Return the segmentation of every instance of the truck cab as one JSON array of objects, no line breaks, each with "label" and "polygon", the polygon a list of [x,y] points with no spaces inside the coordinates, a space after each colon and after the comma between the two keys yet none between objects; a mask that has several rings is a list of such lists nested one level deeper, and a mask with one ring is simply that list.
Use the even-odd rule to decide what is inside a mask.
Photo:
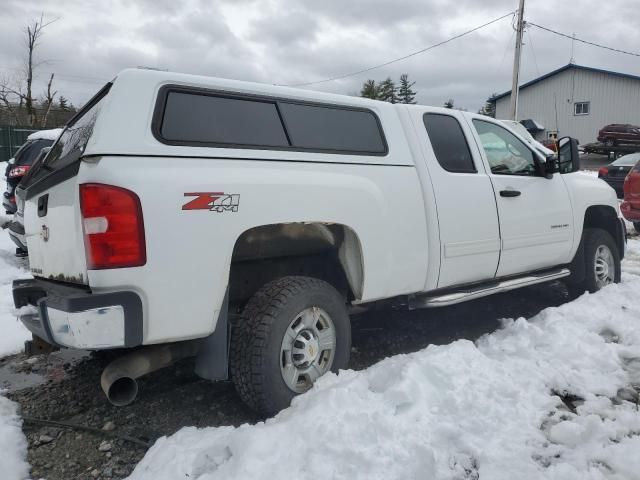
[{"label": "truck cab", "polygon": [[24,324],[38,337],[60,348],[132,349],[105,369],[101,381],[108,398],[117,405],[134,401],[138,377],[186,356],[195,356],[197,375],[213,380],[232,378],[242,399],[259,413],[272,414],[287,406],[294,396],[308,390],[319,376],[348,366],[351,337],[348,310],[382,303],[418,308],[443,306],[541,282],[563,279],[575,293],[597,290],[620,280],[620,260],[624,254],[625,236],[613,190],[600,180],[580,174],[576,140],[561,138],[558,157],[545,158],[505,125],[489,118],[460,111],[413,105],[396,105],[365,99],[237,81],[145,70],[126,70],[106,86],[74,117],[25,185],[24,223],[33,279],[14,282],[14,300]]}]

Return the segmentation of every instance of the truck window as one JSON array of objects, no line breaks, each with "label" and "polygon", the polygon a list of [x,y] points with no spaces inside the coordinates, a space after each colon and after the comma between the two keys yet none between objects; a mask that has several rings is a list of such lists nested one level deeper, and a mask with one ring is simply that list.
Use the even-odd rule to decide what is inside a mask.
[{"label": "truck window", "polygon": [[423,117],[423,121],[438,163],[447,171],[455,173],[477,173],[465,136],[459,123],[454,117],[449,115],[426,113]]},{"label": "truck window", "polygon": [[293,147],[308,149],[377,154],[385,154],[385,146],[376,117],[370,111],[281,102],[279,106]]},{"label": "truck window", "polygon": [[289,145],[275,102],[257,101],[200,94],[169,91],[166,101],[164,114],[160,131],[163,138],[171,142],[186,144],[218,144],[275,147],[283,147]]},{"label": "truck window", "polygon": [[370,110],[345,106],[316,104],[269,97],[244,96],[236,93],[222,93],[199,90],[188,90],[183,87],[170,86],[161,88],[154,118],[152,130],[157,139],[170,145],[203,146],[218,148],[238,148],[271,149],[299,151],[315,151],[342,154],[369,155],[386,155],[387,147],[377,115]]},{"label": "truck window", "polygon": [[536,176],[537,172],[532,151],[520,140],[508,130],[496,124],[480,120],[474,119],[473,123],[478,133],[489,164],[493,174],[508,175],[513,175]]},{"label": "truck window", "polygon": [[22,182],[25,187],[36,183],[53,173],[80,161],[89,140],[92,134],[95,123],[112,84],[108,83],[73,117],[69,121],[58,139],[43,161],[38,164],[36,168],[31,170]]}]

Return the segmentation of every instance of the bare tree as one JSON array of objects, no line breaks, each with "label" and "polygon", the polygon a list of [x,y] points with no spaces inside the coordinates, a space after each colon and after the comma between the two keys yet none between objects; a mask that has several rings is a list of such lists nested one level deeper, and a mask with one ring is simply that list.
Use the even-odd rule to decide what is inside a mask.
[{"label": "bare tree", "polygon": [[[36,107],[36,100],[33,95],[33,90],[34,70],[43,62],[35,63],[35,51],[43,34],[43,30],[57,19],[46,22],[42,14],[39,19],[33,21],[24,29],[27,52],[27,56],[24,71],[24,78],[18,80],[6,78],[0,80],[0,101],[5,108],[11,115],[15,117],[17,123],[21,123],[17,111],[24,106],[28,120],[29,126],[39,126],[38,113]],[[51,104],[57,92],[52,91],[53,73],[49,80],[46,97],[48,102],[47,109],[45,116],[46,117],[51,108]]]},{"label": "bare tree", "polygon": [[42,103],[47,106],[45,111],[44,111],[41,123],[42,128],[46,127],[48,116],[55,98],[57,91],[52,91],[52,83],[55,74],[51,73],[47,86],[47,90],[45,99]]}]

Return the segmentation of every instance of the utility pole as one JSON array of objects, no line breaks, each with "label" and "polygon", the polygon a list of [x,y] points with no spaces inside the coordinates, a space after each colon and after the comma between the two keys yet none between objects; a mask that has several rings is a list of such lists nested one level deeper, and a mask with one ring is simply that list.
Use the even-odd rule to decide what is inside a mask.
[{"label": "utility pole", "polygon": [[519,8],[517,13],[516,40],[514,59],[512,82],[512,87],[510,99],[510,118],[517,121],[518,108],[519,78],[521,59],[522,42],[524,30],[524,0],[519,0]]}]

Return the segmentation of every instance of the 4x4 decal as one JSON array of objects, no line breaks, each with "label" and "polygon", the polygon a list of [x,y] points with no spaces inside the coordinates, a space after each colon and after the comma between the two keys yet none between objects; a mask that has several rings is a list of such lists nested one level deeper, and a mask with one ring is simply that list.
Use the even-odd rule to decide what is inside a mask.
[{"label": "4x4 decal", "polygon": [[182,210],[207,210],[220,213],[225,211],[238,212],[240,196],[239,194],[226,194],[222,192],[193,192],[191,193],[184,193],[184,197],[196,197],[182,206]]}]

